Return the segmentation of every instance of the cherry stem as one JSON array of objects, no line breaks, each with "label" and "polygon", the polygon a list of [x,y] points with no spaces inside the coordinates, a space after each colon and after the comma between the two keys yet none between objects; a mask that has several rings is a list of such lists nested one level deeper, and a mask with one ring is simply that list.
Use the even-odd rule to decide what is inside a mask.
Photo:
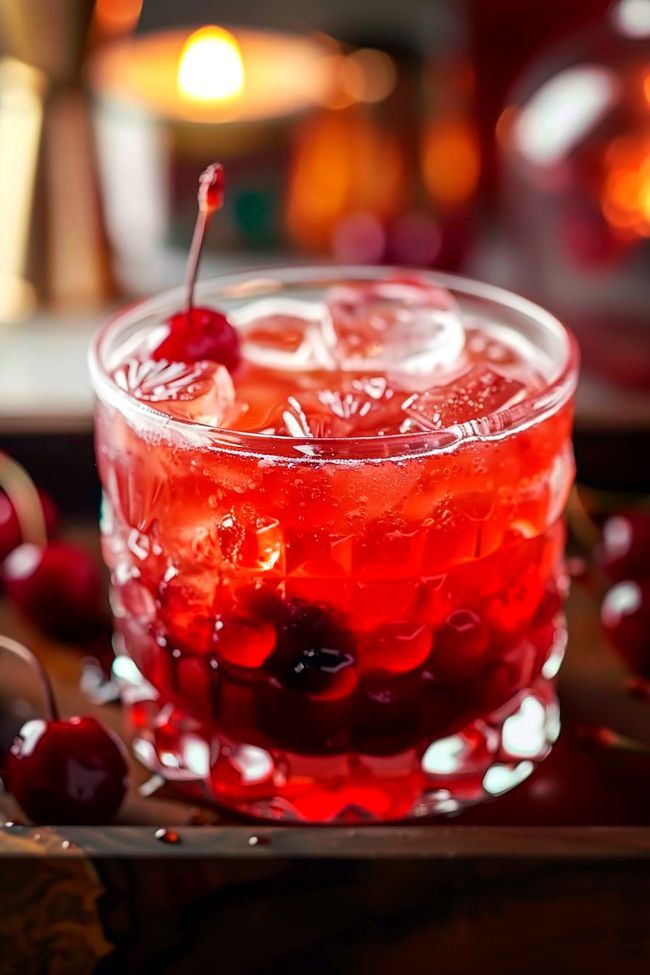
[{"label": "cherry stem", "polygon": [[4,452],[0,450],[0,487],[4,490],[14,509],[19,525],[23,542],[31,543],[41,548],[45,546],[47,539],[45,519],[42,504],[36,487],[24,468],[16,461]]},{"label": "cherry stem", "polygon": [[213,163],[205,169],[199,178],[198,205],[198,211],[189,252],[186,274],[186,284],[187,298],[186,307],[188,318],[191,322],[191,313],[194,306],[194,292],[206,233],[213,214],[223,206],[224,186],[224,170],[220,163]]},{"label": "cherry stem", "polygon": [[602,748],[619,751],[646,754],[650,754],[650,745],[644,742],[620,733],[608,727],[588,726],[582,729],[582,735],[583,739]]},{"label": "cherry stem", "polygon": [[46,670],[36,656],[26,646],[7,636],[0,635],[0,648],[13,654],[32,667],[36,672],[41,688],[42,695],[45,703],[46,716],[48,720],[59,721],[59,712],[51,682]]}]

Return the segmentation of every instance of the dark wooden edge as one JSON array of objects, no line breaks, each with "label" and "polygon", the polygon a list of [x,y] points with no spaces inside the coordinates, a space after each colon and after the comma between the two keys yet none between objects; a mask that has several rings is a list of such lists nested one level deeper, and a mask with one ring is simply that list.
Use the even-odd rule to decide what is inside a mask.
[{"label": "dark wooden edge", "polygon": [[[260,857],[278,859],[429,859],[433,860],[472,859],[525,859],[552,858],[561,860],[650,858],[650,828],[608,827],[511,827],[435,826],[342,828],[245,826],[181,827],[176,830],[180,842],[168,844],[155,837],[156,827],[31,828],[13,826],[0,830],[0,858],[33,855],[40,851],[45,856],[76,856],[118,858],[146,858],[150,857],[247,859]],[[5,833],[13,839],[25,838],[25,844],[5,842]]]}]

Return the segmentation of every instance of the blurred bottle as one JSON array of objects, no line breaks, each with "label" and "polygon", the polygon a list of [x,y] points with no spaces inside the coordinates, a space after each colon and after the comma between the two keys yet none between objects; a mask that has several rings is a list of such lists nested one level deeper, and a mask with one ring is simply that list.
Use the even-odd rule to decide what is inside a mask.
[{"label": "blurred bottle", "polygon": [[482,196],[489,198],[493,196],[496,179],[496,158],[494,140],[495,125],[514,83],[535,57],[553,42],[580,28],[586,28],[599,18],[613,0],[545,0],[541,2],[523,2],[519,0],[466,0],[472,62],[476,76],[476,98],[478,125],[482,148]]},{"label": "blurred bottle", "polygon": [[352,38],[353,45],[334,52],[336,85],[326,106],[299,129],[294,146],[286,213],[287,230],[292,243],[303,251],[333,255],[337,260],[361,263],[389,262],[417,266],[459,267],[472,240],[472,224],[480,166],[478,142],[473,116],[473,75],[466,55],[464,34],[451,4],[437,5],[431,22],[416,32],[418,39],[363,35]]},{"label": "blurred bottle", "polygon": [[101,40],[107,33],[99,15],[121,11],[124,30],[127,7],[136,20],[139,0],[77,0],[0,0],[0,324],[26,318],[40,302],[59,309],[88,308],[104,302],[111,287],[83,81],[83,66],[90,39]]},{"label": "blurred bottle", "polygon": [[512,252],[517,257],[519,285],[560,316],[579,334],[585,371],[627,387],[650,388],[650,0],[620,0],[592,31],[575,35],[569,42],[554,48],[526,74],[498,122],[497,133],[503,156],[504,187]]}]

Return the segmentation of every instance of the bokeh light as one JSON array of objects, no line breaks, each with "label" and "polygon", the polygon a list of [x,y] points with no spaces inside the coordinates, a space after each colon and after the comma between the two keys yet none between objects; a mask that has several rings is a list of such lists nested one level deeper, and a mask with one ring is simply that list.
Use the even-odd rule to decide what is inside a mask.
[{"label": "bokeh light", "polygon": [[205,102],[222,100],[234,97],[243,90],[245,81],[243,61],[238,43],[234,36],[222,28],[215,26],[206,26],[192,33],[184,45],[179,62],[177,77],[178,90],[185,97]]}]

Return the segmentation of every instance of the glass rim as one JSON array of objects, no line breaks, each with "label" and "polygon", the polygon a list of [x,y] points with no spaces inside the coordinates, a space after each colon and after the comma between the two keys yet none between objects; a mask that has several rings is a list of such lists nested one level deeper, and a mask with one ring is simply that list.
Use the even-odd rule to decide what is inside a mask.
[{"label": "glass rim", "polygon": [[[291,437],[212,426],[189,419],[177,418],[130,394],[113,380],[103,361],[104,346],[116,331],[155,313],[168,315],[172,305],[183,306],[185,291],[183,285],[135,302],[119,310],[100,326],[89,345],[88,362],[94,392],[101,402],[106,402],[123,412],[134,411],[150,423],[158,423],[167,433],[176,433],[181,440],[191,432],[191,443],[197,445],[197,433],[206,438],[205,447],[277,459],[362,461],[447,453],[466,443],[505,439],[537,423],[556,412],[568,401],[576,389],[579,360],[579,345],[570,330],[555,316],[532,301],[506,289],[452,273],[385,265],[306,265],[255,268],[215,275],[200,282],[196,289],[197,301],[218,289],[224,298],[258,297],[280,289],[282,285],[318,284],[320,280],[371,280],[393,275],[414,275],[447,288],[455,295],[486,301],[529,318],[563,342],[563,355],[556,369],[542,389],[511,408],[438,430],[357,437]],[[474,425],[480,419],[480,430]]]}]

